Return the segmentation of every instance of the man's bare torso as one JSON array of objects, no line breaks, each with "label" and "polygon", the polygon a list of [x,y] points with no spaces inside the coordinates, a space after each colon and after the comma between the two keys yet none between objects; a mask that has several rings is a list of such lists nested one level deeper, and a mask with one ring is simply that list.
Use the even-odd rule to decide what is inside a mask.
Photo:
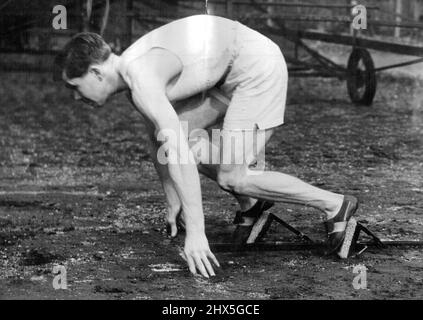
[{"label": "man's bare torso", "polygon": [[174,55],[182,64],[182,72],[169,82],[167,89],[167,95],[170,101],[177,101],[182,100],[214,87],[226,73],[236,54],[236,31],[239,24],[231,20],[215,16],[199,15],[178,20],[148,33],[137,41],[122,54],[121,72],[123,79],[127,81],[126,74],[132,61],[142,56],[151,50],[158,48],[163,49]]}]

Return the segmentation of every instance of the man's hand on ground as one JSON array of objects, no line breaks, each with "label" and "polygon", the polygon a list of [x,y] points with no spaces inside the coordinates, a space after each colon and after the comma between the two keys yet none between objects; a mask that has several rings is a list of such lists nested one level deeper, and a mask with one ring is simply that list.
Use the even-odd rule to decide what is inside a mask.
[{"label": "man's hand on ground", "polygon": [[216,265],[214,266],[220,267],[219,263],[214,255],[210,250],[207,238],[204,234],[189,235],[188,233],[185,239],[184,258],[188,262],[189,269],[192,274],[197,274],[197,269],[204,277],[209,278],[209,276],[215,276],[215,273],[209,259]]}]

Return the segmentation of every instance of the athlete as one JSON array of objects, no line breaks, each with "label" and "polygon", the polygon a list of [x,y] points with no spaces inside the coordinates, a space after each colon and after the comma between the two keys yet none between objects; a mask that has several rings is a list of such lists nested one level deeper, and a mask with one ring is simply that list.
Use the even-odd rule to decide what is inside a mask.
[{"label": "athlete", "polygon": [[[257,170],[258,155],[263,153],[265,146],[277,128],[284,123],[288,76],[287,66],[279,47],[268,38],[238,22],[216,16],[197,15],[175,21],[152,31],[139,39],[120,56],[113,54],[105,41],[98,35],[91,33],[79,33],[68,43],[56,60],[56,73],[74,93],[74,97],[94,106],[103,106],[109,97],[119,92],[126,91],[132,104],[144,116],[151,139],[151,155],[163,185],[168,205],[167,220],[171,227],[172,237],[177,233],[176,220],[181,213],[186,229],[184,256],[192,273],[196,274],[198,270],[204,277],[215,276],[213,265],[220,265],[211,251],[205,232],[199,176],[199,171],[216,181],[222,189],[234,195],[239,202],[241,210],[236,219],[235,241],[243,242],[260,215],[276,202],[286,202],[311,206],[325,213],[328,236],[328,255],[338,251],[343,242],[348,221],[357,210],[358,202],[355,197],[333,193],[310,185],[294,177],[278,172]],[[210,150],[218,149],[220,157],[218,162],[208,161],[206,152],[195,152],[190,149],[188,137],[194,129],[207,128],[222,121],[219,144],[210,144]],[[189,125],[188,131],[183,128],[186,121]]]}]

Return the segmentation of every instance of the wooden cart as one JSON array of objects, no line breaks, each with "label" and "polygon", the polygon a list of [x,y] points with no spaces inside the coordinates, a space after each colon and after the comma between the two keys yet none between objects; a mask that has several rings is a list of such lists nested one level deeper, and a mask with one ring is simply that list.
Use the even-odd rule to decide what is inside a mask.
[{"label": "wooden cart", "polygon": [[[289,15],[270,13],[272,8],[294,7],[299,9],[304,8],[324,8],[328,10],[345,9],[345,13],[351,13],[354,6],[350,5],[305,3],[295,3],[284,1],[263,1],[227,0],[226,3],[228,15],[232,18],[248,24],[259,25],[258,29],[266,34],[281,36],[295,45],[294,55],[286,56],[289,66],[290,76],[305,77],[335,77],[346,81],[349,95],[353,103],[360,105],[371,105],[375,96],[377,84],[376,72],[406,66],[423,62],[423,45],[409,45],[374,39],[368,36],[365,30],[361,31],[353,30],[348,34],[294,28],[287,26],[287,22],[297,21],[302,22],[320,22],[351,25],[354,17],[351,15],[349,20],[347,15],[342,17],[315,15],[308,16],[303,14]],[[342,65],[333,61],[306,44],[304,40],[312,40],[335,44],[350,46],[351,52],[346,66]],[[409,56],[415,56],[416,58],[399,63],[376,68],[369,49]],[[412,29],[418,32],[423,32],[423,23],[411,22],[401,22],[397,21],[398,14],[392,14],[392,20],[383,21],[369,18],[367,22],[369,27],[377,26]],[[252,13],[237,16],[237,6],[251,6]],[[298,53],[300,49],[309,56],[305,58],[299,57]],[[379,7],[366,7],[369,12],[378,11]]]}]

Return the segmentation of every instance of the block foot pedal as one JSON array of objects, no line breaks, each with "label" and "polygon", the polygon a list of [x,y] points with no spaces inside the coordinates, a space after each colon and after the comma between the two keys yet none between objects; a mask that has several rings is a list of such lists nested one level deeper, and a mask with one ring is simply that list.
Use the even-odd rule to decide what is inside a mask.
[{"label": "block foot pedal", "polygon": [[248,238],[246,242],[246,244],[251,244],[255,243],[259,241],[265,236],[273,221],[273,214],[266,212],[264,212],[259,218],[254,225]]},{"label": "block foot pedal", "polygon": [[337,254],[341,259],[348,259],[346,258],[357,256],[363,253],[369,246],[362,244],[358,241],[361,231],[371,237],[374,243],[379,247],[383,247],[384,245],[380,239],[373,233],[367,228],[358,222],[353,218],[351,218],[347,225],[345,238],[341,247]]}]

